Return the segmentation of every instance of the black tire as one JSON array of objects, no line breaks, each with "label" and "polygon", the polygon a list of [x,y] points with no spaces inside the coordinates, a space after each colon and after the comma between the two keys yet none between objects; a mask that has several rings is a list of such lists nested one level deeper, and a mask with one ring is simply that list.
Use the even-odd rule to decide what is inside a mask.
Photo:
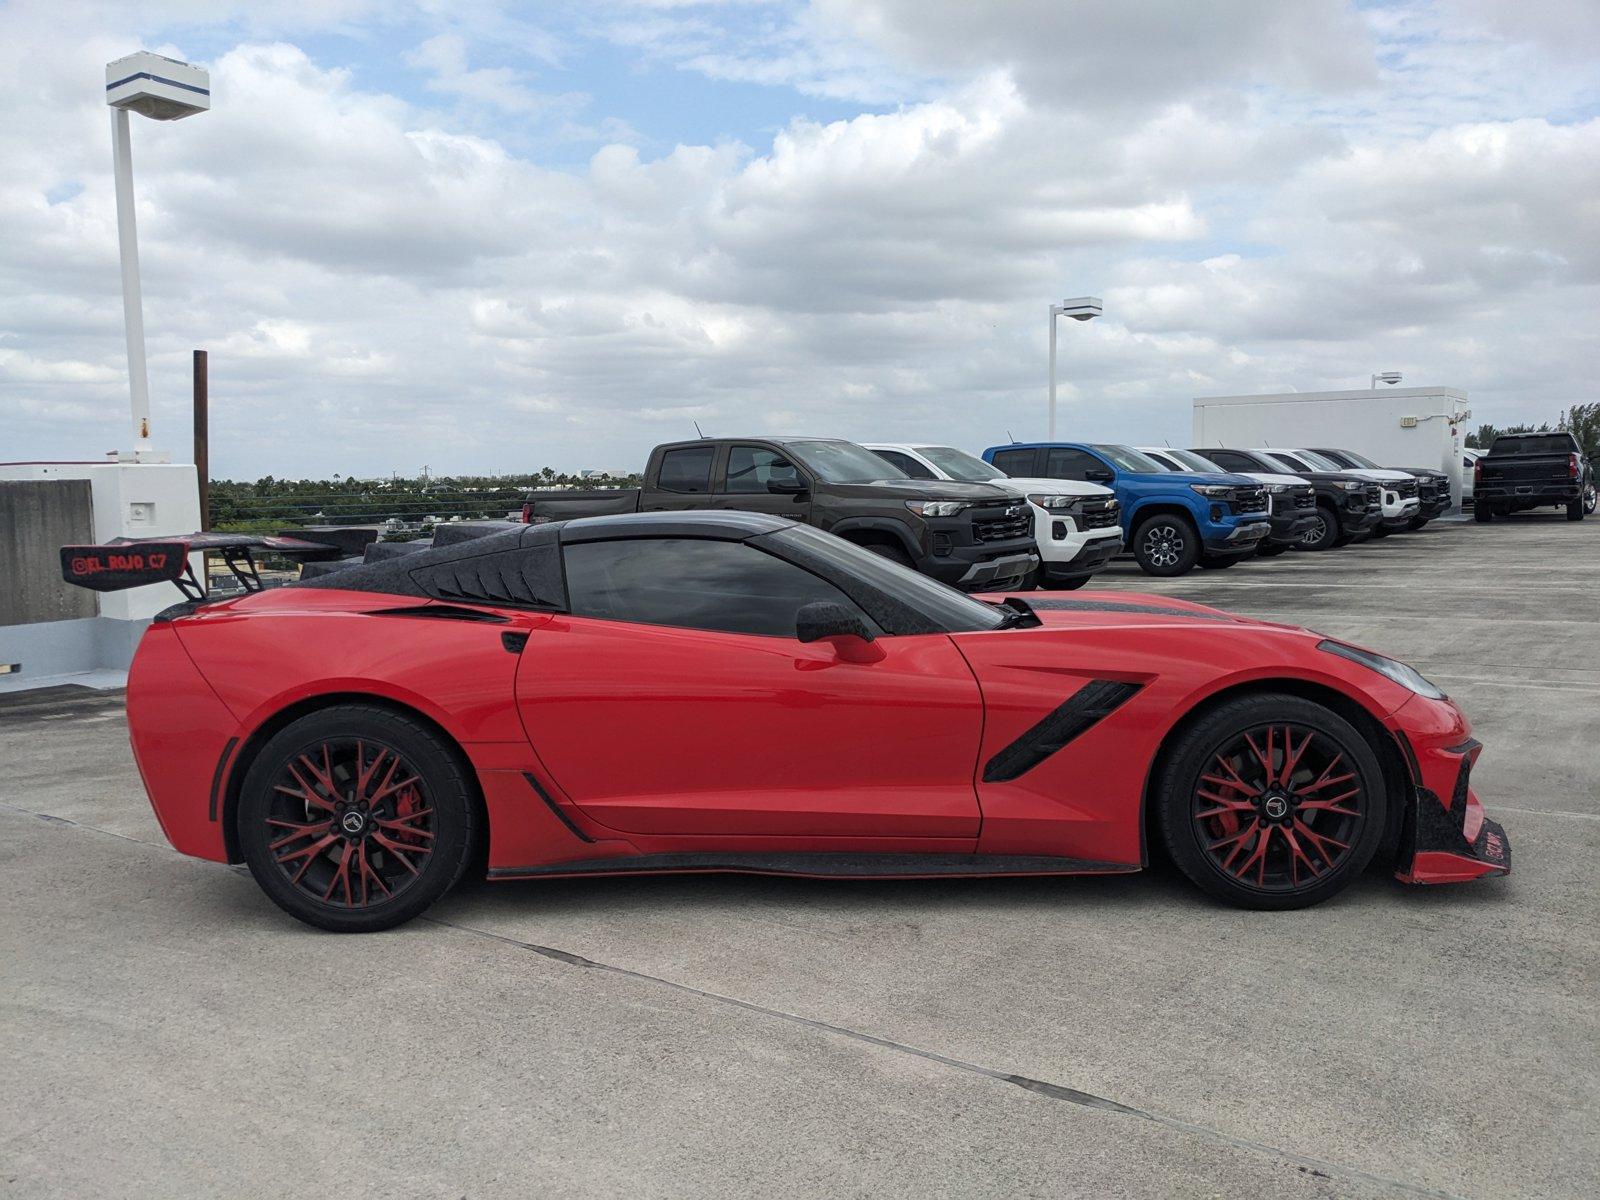
[{"label": "black tire", "polygon": [[1059,579],[1043,579],[1040,585],[1044,590],[1063,591],[1078,590],[1090,582],[1092,576],[1085,575]]},{"label": "black tire", "polygon": [[1201,568],[1209,570],[1222,570],[1235,566],[1242,560],[1242,556],[1226,556],[1202,555],[1200,562]]},{"label": "black tire", "polygon": [[870,552],[909,568],[915,569],[915,565],[909,554],[900,545],[881,542],[863,544],[863,548]]},{"label": "black tire", "polygon": [[1424,528],[1429,522],[1431,518],[1418,517],[1413,519],[1407,526],[1407,531],[1418,531]]},{"label": "black tire", "polygon": [[432,730],[410,717],[377,705],[351,704],[321,710],[296,720],[272,737],[257,755],[244,780],[236,817],[238,842],[253,876],[271,900],[300,921],[334,932],[372,932],[398,926],[425,911],[457,882],[469,859],[477,830],[475,795],[464,760]]},{"label": "black tire", "polygon": [[1338,515],[1331,505],[1318,503],[1316,515],[1320,520],[1320,524],[1315,526],[1298,542],[1295,548],[1310,551],[1322,551],[1333,547],[1342,535]]},{"label": "black tire", "polygon": [[1566,518],[1570,521],[1582,521],[1586,515],[1584,496],[1580,493],[1579,497],[1566,505]]},{"label": "black tire", "polygon": [[[1384,839],[1388,815],[1385,779],[1375,752],[1363,734],[1337,713],[1315,702],[1289,694],[1263,693],[1225,701],[1191,724],[1165,750],[1154,799],[1159,833],[1173,861],[1201,890],[1238,907],[1266,910],[1301,908],[1318,903],[1341,891],[1368,866]],[[1287,788],[1274,783],[1288,762],[1283,743],[1292,746],[1309,732]],[[1232,753],[1252,739],[1256,757]],[[1234,787],[1221,766],[1247,786]],[[1271,774],[1259,766],[1263,757],[1274,765]],[[1259,881],[1249,877],[1259,855]],[[1246,795],[1260,782],[1267,786],[1255,796]],[[1302,867],[1292,848],[1301,848]]]},{"label": "black tire", "polygon": [[1493,518],[1493,511],[1491,506],[1486,502],[1474,504],[1474,516],[1476,521],[1480,523],[1490,523]]},{"label": "black tire", "polygon": [[1279,556],[1292,548],[1291,543],[1263,543],[1258,549],[1257,553],[1259,557],[1268,558]]},{"label": "black tire", "polygon": [[1192,521],[1185,516],[1161,513],[1145,518],[1136,529],[1132,548],[1136,562],[1146,574],[1159,577],[1172,577],[1182,575],[1193,569],[1200,558],[1200,537]]},{"label": "black tire", "polygon": [[1380,523],[1372,528],[1370,532],[1372,537],[1381,539],[1389,536],[1394,531]]},{"label": "black tire", "polygon": [[1586,486],[1582,494],[1583,509],[1586,515],[1592,515],[1596,513],[1597,505],[1600,501],[1600,497],[1597,497],[1597,488],[1592,479]]}]

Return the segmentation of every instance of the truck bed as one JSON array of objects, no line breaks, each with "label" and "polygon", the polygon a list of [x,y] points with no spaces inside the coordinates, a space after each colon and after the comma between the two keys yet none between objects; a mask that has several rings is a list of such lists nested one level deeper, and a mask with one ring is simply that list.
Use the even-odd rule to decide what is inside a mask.
[{"label": "truck bed", "polygon": [[559,520],[637,512],[640,508],[642,489],[637,488],[580,490],[564,489],[535,490],[529,493],[524,503],[528,520],[536,521],[540,518]]}]

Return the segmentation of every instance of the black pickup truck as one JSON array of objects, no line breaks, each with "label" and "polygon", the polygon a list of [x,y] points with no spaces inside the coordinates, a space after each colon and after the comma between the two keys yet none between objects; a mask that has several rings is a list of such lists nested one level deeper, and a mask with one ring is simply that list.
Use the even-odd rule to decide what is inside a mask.
[{"label": "black pickup truck", "polygon": [[1517,511],[1546,506],[1565,507],[1568,520],[1581,520],[1596,509],[1596,492],[1593,466],[1571,432],[1506,434],[1495,439],[1488,453],[1475,461],[1473,484],[1475,518],[1482,523]]},{"label": "black pickup truck", "polygon": [[1407,525],[1410,530],[1419,530],[1432,520],[1450,510],[1452,503],[1449,475],[1437,469],[1414,467],[1385,468],[1370,458],[1357,452],[1341,449],[1309,447],[1315,452],[1349,470],[1392,469],[1411,474],[1418,482],[1419,514]]},{"label": "black pickup truck", "polygon": [[805,438],[728,438],[687,441],[657,446],[650,456],[641,488],[585,491],[535,490],[526,495],[522,519],[534,523],[617,513],[729,509],[762,512],[810,524],[966,591],[1026,588],[1039,561],[1027,501],[989,484],[914,479],[861,446],[844,440]]}]

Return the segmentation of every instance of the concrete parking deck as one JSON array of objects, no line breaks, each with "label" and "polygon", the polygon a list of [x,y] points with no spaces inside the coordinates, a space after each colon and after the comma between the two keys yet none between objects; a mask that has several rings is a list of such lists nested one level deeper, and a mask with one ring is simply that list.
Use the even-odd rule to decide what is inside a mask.
[{"label": "concrete parking deck", "polygon": [[1475,782],[1514,843],[1514,876],[1460,887],[1409,890],[1375,874],[1321,908],[1272,916],[1222,909],[1167,873],[1117,878],[860,884],[709,876],[476,885],[404,929],[367,938],[315,934],[278,912],[244,872],[181,858],[164,846],[128,755],[119,697],[69,692],[7,698],[0,710],[0,949],[5,1069],[0,1074],[0,1182],[6,1195],[186,1195],[825,1194],[1127,1196],[1592,1196],[1600,1193],[1600,888],[1600,524],[1533,515],[1485,526],[1447,525],[1321,555],[1293,554],[1162,583],[1119,565],[1107,587],[1159,591],[1350,638],[1411,661],[1460,700],[1486,746]]}]

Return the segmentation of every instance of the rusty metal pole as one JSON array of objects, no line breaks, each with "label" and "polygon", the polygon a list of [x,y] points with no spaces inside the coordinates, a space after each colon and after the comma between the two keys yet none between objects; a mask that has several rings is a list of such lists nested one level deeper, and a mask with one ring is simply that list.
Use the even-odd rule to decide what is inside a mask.
[{"label": "rusty metal pole", "polygon": [[197,472],[199,506],[202,530],[210,528],[209,493],[208,364],[208,351],[196,349],[193,353],[193,437],[194,459]]}]

